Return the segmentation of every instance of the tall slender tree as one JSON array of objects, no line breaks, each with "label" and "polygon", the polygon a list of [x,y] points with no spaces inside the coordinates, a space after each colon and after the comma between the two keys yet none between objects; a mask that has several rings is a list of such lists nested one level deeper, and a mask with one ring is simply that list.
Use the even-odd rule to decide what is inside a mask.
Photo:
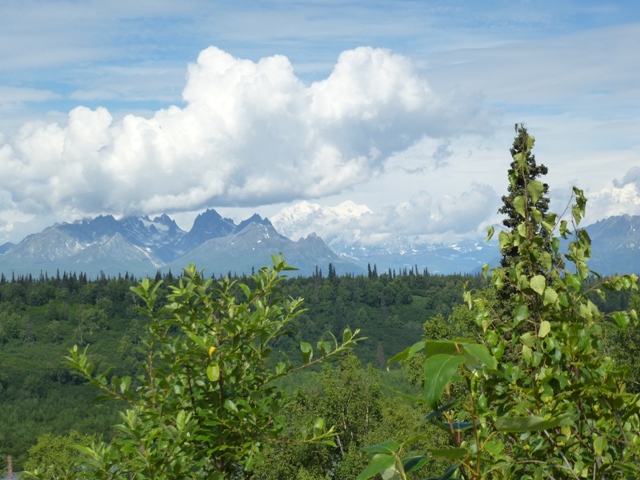
[{"label": "tall slender tree", "polygon": [[[534,207],[538,212],[532,211],[542,219],[547,213],[549,208],[548,186],[546,183],[542,183],[542,192],[540,197],[529,195],[524,190],[533,182],[539,182],[539,178],[547,174],[549,169],[543,164],[537,164],[535,157],[531,152],[535,139],[529,135],[523,124],[516,124],[517,133],[510,151],[512,160],[508,174],[509,181],[508,194],[502,197],[503,204],[497,212],[506,216],[502,224],[513,234],[524,218]],[[501,266],[507,268],[517,263],[518,253],[517,246],[501,246],[502,255]],[[543,251],[551,252],[550,235],[538,224],[532,226],[538,230],[530,233],[541,236],[542,241],[538,248]]]}]

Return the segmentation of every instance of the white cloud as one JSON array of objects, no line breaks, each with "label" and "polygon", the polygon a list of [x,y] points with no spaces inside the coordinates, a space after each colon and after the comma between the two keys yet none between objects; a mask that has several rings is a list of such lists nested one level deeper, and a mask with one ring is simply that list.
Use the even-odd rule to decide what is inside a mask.
[{"label": "white cloud", "polygon": [[4,105],[8,105],[26,102],[38,102],[60,98],[60,95],[48,90],[44,90],[31,88],[24,88],[4,86],[0,86],[0,109]]},{"label": "white cloud", "polygon": [[[197,62],[190,65],[183,95],[186,106],[160,110],[147,118],[130,114],[117,121],[107,109],[73,108],[66,123],[27,122],[13,139],[0,146],[0,163],[3,168],[0,191],[17,209],[38,214],[73,212],[90,215],[105,212],[116,214],[190,211],[208,206],[251,206],[332,195],[368,180],[393,153],[409,148],[420,139],[458,131],[485,130],[486,124],[479,114],[469,116],[469,108],[458,106],[454,100],[437,96],[407,58],[381,49],[362,47],[342,54],[329,78],[307,86],[295,76],[291,63],[283,56],[266,57],[257,62],[236,58],[212,46],[200,53]],[[453,115],[449,112],[464,112],[464,121]]]},{"label": "white cloud", "polygon": [[456,196],[452,195],[445,195],[434,201],[426,191],[422,191],[411,197],[409,201],[386,208],[371,226],[380,232],[392,235],[400,235],[439,236],[446,233],[471,236],[477,235],[479,228],[492,216],[498,207],[499,197],[491,186],[483,184],[473,183],[468,189]]},{"label": "white cloud", "polygon": [[590,212],[589,219],[597,220],[603,217],[610,216],[627,214],[634,215],[640,215],[640,166],[636,165],[630,168],[621,179],[614,179],[611,185],[593,193],[590,199]]},{"label": "white cloud", "polygon": [[385,207],[377,211],[372,211],[369,207],[348,201],[332,207],[302,202],[282,210],[272,218],[273,224],[280,233],[295,239],[314,233],[318,234],[330,244],[358,242],[364,244],[373,244],[399,237],[406,236],[432,242],[464,238],[476,238],[487,224],[493,221],[500,201],[493,188],[487,185],[474,183],[464,192],[457,196],[446,195],[434,201],[429,193],[421,191],[414,195],[407,201]]}]

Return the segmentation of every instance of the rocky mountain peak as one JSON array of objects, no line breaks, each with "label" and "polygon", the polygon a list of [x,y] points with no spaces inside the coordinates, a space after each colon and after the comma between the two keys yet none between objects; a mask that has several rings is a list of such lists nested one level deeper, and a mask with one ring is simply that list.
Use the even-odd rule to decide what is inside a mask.
[{"label": "rocky mountain peak", "polygon": [[235,227],[234,232],[240,232],[253,223],[257,225],[263,225],[269,227],[274,228],[272,224],[269,219],[265,217],[264,219],[256,213],[249,218],[241,222]]}]

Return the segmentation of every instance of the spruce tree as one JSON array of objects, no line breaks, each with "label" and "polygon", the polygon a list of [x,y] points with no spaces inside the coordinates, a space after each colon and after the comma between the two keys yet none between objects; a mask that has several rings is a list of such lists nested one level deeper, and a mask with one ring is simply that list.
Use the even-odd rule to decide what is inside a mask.
[{"label": "spruce tree", "polygon": [[[542,183],[542,194],[534,202],[532,196],[526,195],[525,187],[548,173],[547,167],[542,164],[538,165],[531,151],[534,141],[534,137],[529,135],[524,125],[520,124],[517,128],[517,135],[510,150],[512,160],[508,174],[509,181],[508,194],[502,197],[503,205],[497,212],[506,216],[502,224],[513,234],[526,216],[523,212],[530,212],[533,206],[538,211],[541,218],[547,214],[549,208],[548,187],[547,183]],[[518,262],[518,248],[513,246],[505,247],[501,246],[502,255],[501,266],[506,269]],[[542,241],[539,246],[540,251],[551,252],[551,247],[549,234],[537,224],[534,228],[538,228],[532,235],[540,235]]]}]

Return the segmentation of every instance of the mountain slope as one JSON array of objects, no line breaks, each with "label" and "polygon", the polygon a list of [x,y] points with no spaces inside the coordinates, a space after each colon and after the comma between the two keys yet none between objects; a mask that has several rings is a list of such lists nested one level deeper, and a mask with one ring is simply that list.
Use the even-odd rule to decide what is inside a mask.
[{"label": "mountain slope", "polygon": [[618,273],[640,273],[640,216],[623,215],[610,217],[599,221],[585,228],[592,241],[592,257],[588,264],[590,269],[604,275],[610,275]]},{"label": "mountain slope", "polygon": [[4,254],[14,247],[16,245],[10,242],[8,242],[0,246],[0,255],[2,255]]},{"label": "mountain slope", "polygon": [[210,239],[224,237],[231,234],[235,230],[236,226],[232,219],[224,218],[211,208],[196,216],[192,229],[176,242],[173,248],[173,259],[194,249],[203,243]]},{"label": "mountain slope", "polygon": [[193,250],[168,265],[174,272],[190,263],[195,263],[199,269],[205,268],[209,274],[214,273],[218,275],[233,273],[248,273],[263,266],[272,264],[271,255],[283,253],[287,263],[298,268],[301,275],[311,275],[317,266],[326,272],[331,262],[338,273],[362,273],[363,269],[339,257],[318,237],[313,235],[295,242],[277,233],[270,223],[256,220],[244,225],[244,228],[231,235],[208,240]]}]

